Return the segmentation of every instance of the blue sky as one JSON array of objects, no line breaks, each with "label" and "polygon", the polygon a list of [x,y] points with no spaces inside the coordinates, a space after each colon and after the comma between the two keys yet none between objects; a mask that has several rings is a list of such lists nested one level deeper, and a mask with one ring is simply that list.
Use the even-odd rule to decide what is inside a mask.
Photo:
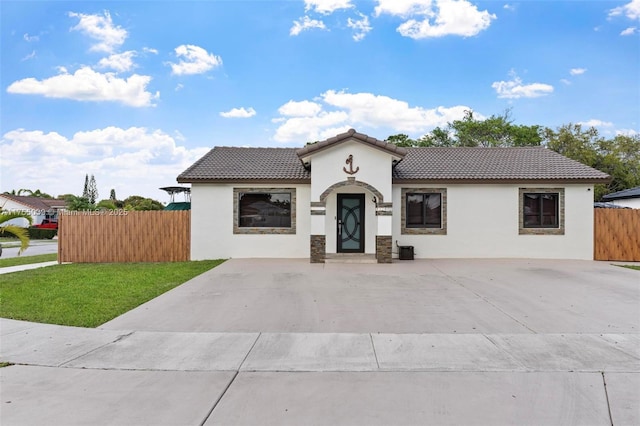
[{"label": "blue sky", "polygon": [[0,191],[27,188],[52,194],[81,193],[85,174],[95,174],[101,199],[113,188],[121,200],[133,194],[169,201],[159,187],[174,184],[177,175],[214,146],[268,146],[299,147],[310,141],[327,138],[351,128],[381,139],[398,132],[418,137],[461,116],[470,108],[479,117],[500,114],[509,107],[516,124],[537,124],[554,128],[570,122],[596,126],[604,136],[640,133],[640,1],[531,1],[401,0],[179,1],[82,2],[0,1],[1,54]]}]

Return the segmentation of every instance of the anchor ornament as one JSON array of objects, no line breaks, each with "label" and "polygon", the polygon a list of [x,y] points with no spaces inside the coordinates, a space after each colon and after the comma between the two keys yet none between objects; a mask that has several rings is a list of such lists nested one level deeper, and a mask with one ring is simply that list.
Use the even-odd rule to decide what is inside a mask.
[{"label": "anchor ornament", "polygon": [[359,170],[359,165],[354,171],[353,166],[353,155],[349,155],[345,163],[349,165],[349,169],[348,171],[346,167],[343,167],[344,172],[348,174],[352,175],[358,172]]}]

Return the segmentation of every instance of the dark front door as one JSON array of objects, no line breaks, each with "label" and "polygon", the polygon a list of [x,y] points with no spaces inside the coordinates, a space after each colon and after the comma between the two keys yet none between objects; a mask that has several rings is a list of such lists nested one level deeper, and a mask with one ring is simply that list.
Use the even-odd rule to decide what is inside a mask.
[{"label": "dark front door", "polygon": [[337,226],[337,253],[364,253],[364,194],[337,194],[338,215]]}]

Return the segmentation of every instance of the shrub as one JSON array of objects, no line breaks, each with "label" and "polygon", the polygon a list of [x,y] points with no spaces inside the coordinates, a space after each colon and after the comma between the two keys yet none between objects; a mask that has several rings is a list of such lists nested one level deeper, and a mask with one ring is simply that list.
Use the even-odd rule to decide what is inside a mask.
[{"label": "shrub", "polygon": [[29,229],[28,227],[29,237],[31,239],[52,239],[57,234],[57,230],[55,229],[43,229],[34,227],[30,227]]}]

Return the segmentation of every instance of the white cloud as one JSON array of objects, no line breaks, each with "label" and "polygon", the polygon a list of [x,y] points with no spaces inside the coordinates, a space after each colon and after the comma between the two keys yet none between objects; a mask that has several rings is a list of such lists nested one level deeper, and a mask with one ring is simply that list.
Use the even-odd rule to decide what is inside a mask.
[{"label": "white cloud", "polygon": [[303,31],[308,30],[316,28],[317,29],[326,29],[325,25],[322,21],[318,20],[312,19],[308,16],[304,16],[298,20],[294,21],[289,33],[291,36],[295,36],[299,35]]},{"label": "white cloud", "polygon": [[621,32],[620,35],[622,36],[626,36],[635,34],[637,32],[637,28],[635,27],[629,27]]},{"label": "white cloud", "polygon": [[133,58],[137,55],[135,51],[127,51],[122,53],[114,54],[110,55],[109,57],[103,58],[99,61],[98,66],[102,68],[109,68],[119,72],[123,72],[128,71],[134,68]]},{"label": "white cloud", "polygon": [[[173,184],[178,175],[210,149],[200,148],[189,149],[176,143],[179,138],[179,131],[175,138],[162,131],[136,127],[125,129],[114,127],[75,133],[70,139],[55,132],[46,133],[42,131],[18,129],[5,133],[0,140],[0,159],[3,172],[3,190],[25,187],[38,188],[50,194],[81,193],[85,173],[94,174],[101,194],[106,198],[111,188],[115,188],[119,199],[123,199],[130,195],[142,195],[166,201],[158,187]],[[60,179],[60,170],[65,170],[65,179]],[[57,161],[49,161],[54,156]]]},{"label": "white cloud", "polygon": [[571,69],[570,70],[570,74],[574,76],[583,74],[588,70],[584,68],[573,68]]},{"label": "white cloud", "polygon": [[160,52],[156,49],[147,47],[143,47],[142,51],[145,53],[149,53],[156,54],[156,55]]},{"label": "white cloud", "polygon": [[393,16],[397,16],[405,18],[414,15],[430,15],[432,8],[432,0],[377,0],[378,5],[375,7],[374,12],[375,16],[379,16],[383,14],[388,14]]},{"label": "white cloud", "polygon": [[184,87],[184,85],[180,83],[178,83],[175,88],[174,90],[177,92],[178,91],[182,90]]},{"label": "white cloud", "polygon": [[323,14],[330,14],[337,10],[344,9],[352,8],[351,0],[304,0],[305,4],[305,11],[312,11]]},{"label": "white cloud", "polygon": [[508,4],[504,4],[503,9],[511,11],[513,11],[517,8],[516,7],[515,5]]},{"label": "white cloud", "polygon": [[[281,116],[272,120],[279,125],[274,136],[275,140],[281,142],[295,142],[299,143],[324,139],[353,127],[385,128],[398,132],[422,133],[437,126],[444,126],[449,122],[463,117],[465,111],[471,109],[467,106],[439,107],[430,109],[409,106],[408,102],[370,93],[349,93],[345,91],[328,90],[319,97],[320,102],[302,101],[289,101],[279,109]],[[477,114],[478,118],[482,118],[481,114]]]},{"label": "white cloud", "polygon": [[560,82],[561,82],[566,85],[570,85],[571,83],[571,81],[567,79],[563,79],[565,78],[561,79],[560,78]]},{"label": "white cloud", "polygon": [[492,83],[491,87],[495,89],[499,98],[506,98],[515,99],[524,97],[525,98],[533,98],[547,95],[553,92],[554,90],[553,86],[542,83],[523,84],[522,80],[513,71],[509,73],[513,80],[507,81],[499,81]]},{"label": "white cloud", "polygon": [[204,49],[198,46],[192,45],[181,45],[175,48],[175,53],[178,58],[182,58],[178,64],[173,63],[169,63],[172,69],[172,74],[177,75],[186,75],[201,74],[221,65],[223,60],[220,57],[208,52]]},{"label": "white cloud", "polygon": [[308,101],[306,100],[298,102],[291,100],[285,104],[278,109],[278,111],[281,115],[291,117],[308,117],[317,115],[322,109],[321,105],[315,102]]},{"label": "white cloud", "polygon": [[125,79],[118,78],[114,73],[99,73],[86,66],[79,69],[73,74],[69,74],[63,66],[59,68],[60,74],[46,79],[40,80],[33,78],[22,79],[11,84],[7,89],[7,93],[41,95],[50,98],[62,98],[83,101],[112,101],[135,107],[152,106],[152,99],[159,98],[159,92],[154,95],[147,91],[147,86],[151,80],[150,76],[134,74]]},{"label": "white cloud", "polygon": [[39,41],[39,36],[34,36],[36,35],[31,36],[27,33],[26,32],[23,36],[23,39],[28,42],[35,42]]},{"label": "white cloud", "polygon": [[256,111],[251,107],[247,109],[241,107],[239,108],[233,108],[226,112],[220,112],[220,116],[227,118],[249,118],[256,115]]},{"label": "white cloud", "polygon": [[21,61],[24,61],[32,59],[36,57],[36,52],[34,49],[32,52],[21,59]]},{"label": "white cloud", "polygon": [[628,136],[632,137],[633,136],[640,135],[640,131],[632,129],[619,129],[615,131],[616,136],[620,135],[624,136]]},{"label": "white cloud", "polygon": [[128,32],[120,26],[114,26],[110,13],[105,10],[103,15],[89,15],[80,13],[68,12],[70,17],[79,18],[79,23],[70,29],[79,31],[93,39],[98,43],[93,45],[90,50],[94,51],[111,53],[116,49],[122,45],[128,36]]},{"label": "white cloud", "polygon": [[480,12],[477,7],[466,0],[406,0],[402,1],[392,0],[378,0],[378,5],[374,10],[375,15],[387,14],[404,18],[409,18],[396,29],[402,36],[418,39],[455,35],[467,37],[476,35],[490,26],[492,20],[497,16],[485,10]]},{"label": "white cloud", "polygon": [[354,30],[353,39],[356,41],[361,41],[366,36],[368,32],[372,30],[368,17],[361,13],[357,13],[360,17],[360,20],[348,18],[347,27]]},{"label": "white cloud", "polygon": [[634,20],[639,19],[640,21],[640,0],[633,0],[628,3],[622,6],[617,7],[609,11],[609,17],[619,16],[623,15],[630,19]]},{"label": "white cloud", "polygon": [[578,122],[579,125],[587,127],[609,127],[613,126],[613,123],[600,120],[596,119],[590,119],[590,120],[582,122]]}]

